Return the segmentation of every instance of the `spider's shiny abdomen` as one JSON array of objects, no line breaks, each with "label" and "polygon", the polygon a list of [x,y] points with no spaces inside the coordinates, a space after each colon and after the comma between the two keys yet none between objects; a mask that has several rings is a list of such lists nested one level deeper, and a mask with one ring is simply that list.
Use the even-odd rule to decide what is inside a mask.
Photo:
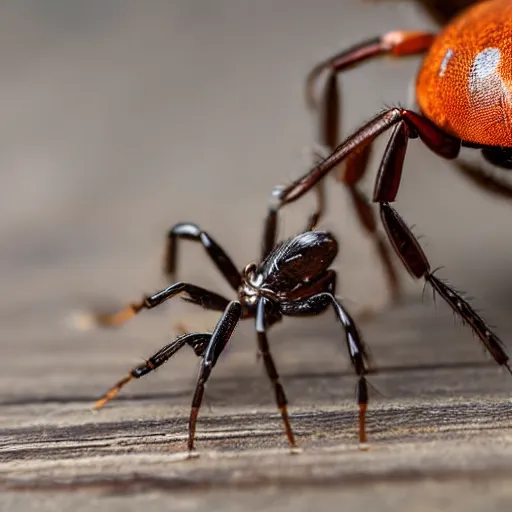
[{"label": "spider's shiny abdomen", "polygon": [[278,245],[274,249],[259,266],[256,273],[261,281],[258,285],[264,288],[272,288],[277,290],[282,294],[290,291],[302,284],[323,274],[329,267],[338,253],[338,245],[336,240],[330,233],[323,231],[308,231],[300,234],[285,241]]},{"label": "spider's shiny abdomen", "polygon": [[425,58],[418,76],[416,88],[417,101],[423,114],[446,132],[465,141],[481,145],[512,147],[512,0],[490,0],[477,4],[454,19],[435,40]]}]

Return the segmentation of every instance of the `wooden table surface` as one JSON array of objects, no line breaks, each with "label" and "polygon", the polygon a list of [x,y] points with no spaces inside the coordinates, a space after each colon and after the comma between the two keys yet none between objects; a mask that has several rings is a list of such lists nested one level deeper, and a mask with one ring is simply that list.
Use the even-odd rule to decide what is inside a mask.
[{"label": "wooden table surface", "polygon": [[[355,384],[339,326],[331,312],[315,319],[288,320],[271,331],[272,349],[290,401],[291,419],[302,453],[290,455],[267,378],[257,357],[253,325],[243,322],[210,380],[198,425],[198,458],[184,461],[188,415],[199,360],[186,350],[154,374],[128,385],[119,398],[97,413],[90,406],[108,387],[173,337],[180,322],[194,331],[213,327],[217,318],[176,300],[115,330],[81,329],[78,321],[91,306],[122,304],[165,285],[159,269],[165,232],[175,221],[198,221],[230,252],[240,267],[257,256],[262,224],[271,188],[298,175],[309,164],[306,149],[313,139],[314,125],[303,104],[303,76],[317,60],[353,42],[396,28],[433,28],[414,5],[371,5],[357,1],[232,1],[143,2],[30,2],[0,5],[2,79],[0,83],[0,234],[2,240],[0,314],[0,510],[280,510],[509,511],[512,504],[511,377],[492,364],[468,329],[454,322],[451,312],[402,272],[406,298],[398,308],[386,308],[361,327],[380,371],[369,379],[373,387],[368,417],[369,447],[363,451],[357,446]],[[421,146],[412,142],[397,208],[414,227],[439,274],[470,293],[507,344],[512,330],[510,314],[512,245],[507,230],[511,205],[479,192]],[[356,314],[368,305],[378,309],[387,301],[378,261],[367,238],[361,234],[342,188],[329,189],[330,211],[323,225],[338,235],[342,250],[336,263],[344,302]],[[401,62],[384,60],[351,72],[344,82],[346,131],[357,126],[386,104],[405,103],[418,59]],[[226,293],[230,290],[196,246],[184,247],[180,278]],[[284,211],[283,236],[299,230],[312,204],[311,198]],[[371,176],[363,188],[371,193]]]}]

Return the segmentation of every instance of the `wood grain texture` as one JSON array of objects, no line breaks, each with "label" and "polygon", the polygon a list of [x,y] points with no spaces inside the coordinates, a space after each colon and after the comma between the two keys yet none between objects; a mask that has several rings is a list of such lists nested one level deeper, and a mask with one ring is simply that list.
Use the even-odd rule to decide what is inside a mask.
[{"label": "wood grain texture", "polygon": [[[380,372],[370,377],[373,388],[368,416],[370,449],[358,450],[356,430],[355,384],[340,328],[331,312],[315,319],[288,320],[271,331],[269,340],[290,401],[291,420],[303,453],[290,455],[265,371],[256,359],[256,342],[252,324],[243,323],[210,380],[198,424],[198,458],[183,461],[188,415],[198,362],[191,350],[180,353],[156,373],[128,385],[118,398],[97,414],[90,410],[95,400],[114,382],[176,335],[178,323],[195,330],[213,327],[217,318],[177,301],[138,317],[119,330],[77,330],[76,316],[97,304],[120,305],[166,285],[160,272],[164,235],[172,223],[188,220],[202,224],[242,267],[259,253],[261,229],[270,188],[298,175],[308,163],[300,149],[312,141],[311,121],[303,105],[303,77],[315,62],[343,46],[388,30],[430,28],[413,5],[365,5],[359,1],[275,2],[218,1],[215,8],[199,0],[183,3],[48,3],[26,2],[0,5],[0,56],[4,72],[0,85],[0,174],[0,280],[0,510],[302,510],[321,509],[446,511],[511,510],[511,378],[493,365],[467,329],[454,323],[451,313],[403,275],[408,293],[403,305],[361,326]],[[470,290],[505,342],[509,342],[512,245],[507,235],[511,205],[483,196],[449,170],[449,166],[412,143],[397,208],[419,233],[433,266],[446,265],[438,274]],[[361,234],[342,188],[329,187],[330,213],[324,225],[340,238],[340,291],[347,307],[356,314],[367,305],[378,308],[387,298],[371,242]],[[387,103],[403,102],[418,61],[401,62],[379,62],[350,74],[343,85],[347,100],[345,130],[360,124]],[[184,244],[180,278],[229,294],[229,290],[198,248]],[[301,229],[312,203],[307,200],[286,212],[281,235]]]}]

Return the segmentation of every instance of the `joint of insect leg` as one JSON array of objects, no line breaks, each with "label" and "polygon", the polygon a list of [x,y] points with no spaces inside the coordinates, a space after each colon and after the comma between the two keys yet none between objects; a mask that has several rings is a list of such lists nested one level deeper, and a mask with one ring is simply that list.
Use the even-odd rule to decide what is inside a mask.
[{"label": "joint of insect leg", "polygon": [[140,366],[133,369],[131,373],[131,376],[138,379],[139,378],[149,373],[154,370],[156,366],[151,360],[147,360],[145,364]]},{"label": "joint of insect leg", "polygon": [[286,188],[284,185],[279,185],[272,188],[269,204],[269,209],[274,212],[277,212],[281,207],[283,203],[283,194]]},{"label": "joint of insect leg", "polygon": [[382,36],[382,45],[395,56],[412,55],[418,53],[423,53],[431,44],[435,37],[435,34],[419,31],[391,31]]},{"label": "joint of insect leg", "polygon": [[181,223],[183,224],[178,224],[172,228],[172,229],[169,233],[169,238],[173,238],[177,236],[187,239],[195,239],[200,236],[202,232],[200,228],[197,224],[191,223]]},{"label": "joint of insect leg", "polygon": [[137,378],[137,379],[151,372],[153,370],[147,365],[143,365],[132,370],[131,375],[133,378]]},{"label": "joint of insect leg", "polygon": [[150,309],[154,307],[159,304],[160,301],[153,299],[150,297],[145,297],[143,301],[143,307],[147,309]]},{"label": "joint of insect leg", "polygon": [[358,404],[367,404],[369,400],[368,388],[366,379],[364,375],[360,375],[358,382],[357,389],[357,398]]},{"label": "joint of insect leg", "polygon": [[356,374],[362,378],[364,378],[363,376],[368,373],[364,360],[363,355],[363,354],[359,352],[353,356],[352,359],[353,366],[356,373]]},{"label": "joint of insect leg", "polygon": [[408,139],[415,139],[419,138],[419,134],[418,131],[413,123],[407,122],[407,117],[403,122],[406,128],[406,132],[405,132]]},{"label": "joint of insect leg", "polygon": [[410,128],[414,128],[425,145],[435,153],[447,159],[455,159],[459,154],[461,146],[461,140],[440,131],[432,121],[425,117],[418,114],[411,110],[403,109],[401,115],[406,121]]}]

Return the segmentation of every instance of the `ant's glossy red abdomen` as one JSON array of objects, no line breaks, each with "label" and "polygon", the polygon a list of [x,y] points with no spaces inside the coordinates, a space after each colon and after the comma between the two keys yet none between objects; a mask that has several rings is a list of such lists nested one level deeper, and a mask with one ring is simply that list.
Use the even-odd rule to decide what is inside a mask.
[{"label": "ant's glossy red abdomen", "polygon": [[464,141],[481,145],[512,147],[512,0],[490,0],[477,4],[454,19],[435,39],[424,60],[417,79],[416,92],[418,104],[423,114],[446,132]]}]

